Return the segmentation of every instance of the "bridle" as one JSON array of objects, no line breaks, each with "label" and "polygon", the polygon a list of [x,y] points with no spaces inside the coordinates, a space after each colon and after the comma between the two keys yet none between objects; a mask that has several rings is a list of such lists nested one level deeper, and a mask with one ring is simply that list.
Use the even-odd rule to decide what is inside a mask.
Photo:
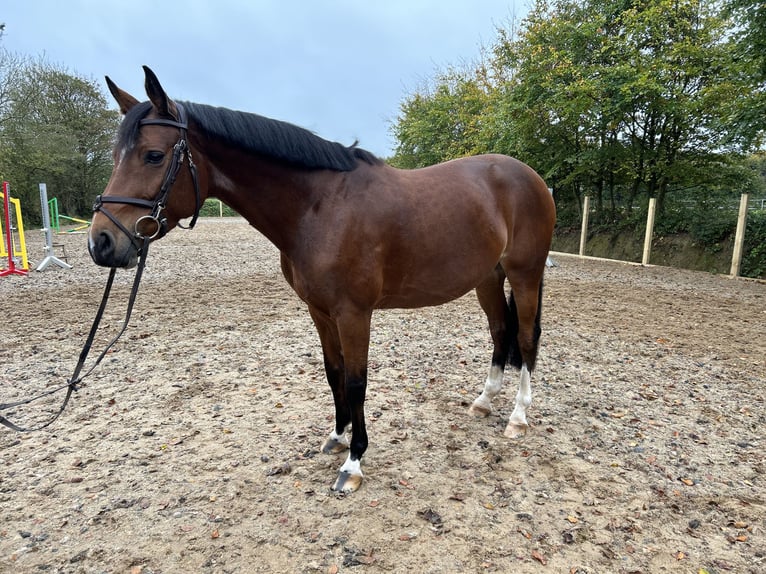
[{"label": "bridle", "polygon": [[[11,403],[0,404],[0,412],[31,403],[65,389],[67,392],[60,409],[45,422],[33,428],[27,428],[16,425],[0,414],[0,424],[12,430],[20,432],[30,432],[44,429],[53,423],[64,411],[74,391],[77,391],[82,380],[94,370],[125,331],[129,322],[148,254],[148,246],[151,241],[167,233],[167,219],[161,215],[167,204],[169,194],[183,163],[186,157],[195,190],[196,202],[195,212],[189,225],[185,227],[179,223],[179,227],[190,229],[194,227],[197,221],[201,207],[201,199],[196,168],[187,139],[188,124],[183,106],[177,103],[178,120],[160,118],[140,120],[139,125],[159,125],[178,128],[180,132],[179,141],[174,145],[172,158],[156,198],[152,201],[129,197],[97,195],[93,210],[104,214],[127,236],[136,248],[139,255],[139,260],[122,327],[116,336],[110,341],[94,363],[84,374],[80,375],[89,353],[107,303],[117,268],[111,268],[100,305],[72,376],[65,384],[54,388],[32,398]],[[133,205],[149,209],[150,213],[139,218],[135,223],[132,234],[104,205],[109,203]],[[156,226],[152,234],[143,233],[138,229],[145,222],[152,223]]]},{"label": "bridle", "polygon": [[[167,205],[169,194],[185,159],[187,160],[195,192],[195,211],[189,226],[183,226],[179,221],[178,226],[187,229],[193,228],[197,221],[202,206],[196,166],[193,161],[190,147],[187,138],[188,123],[184,108],[181,104],[175,103],[178,114],[178,119],[155,118],[139,120],[139,125],[158,125],[178,128],[180,132],[179,140],[174,146],[171,160],[162,182],[159,192],[153,201],[137,198],[121,196],[109,196],[97,195],[93,208],[94,213],[101,212],[127,236],[136,248],[140,250],[140,242],[146,239],[150,240],[161,237],[167,233],[167,220],[162,214]],[[123,204],[132,205],[148,209],[150,213],[137,219],[132,232],[123,225],[103,204]],[[147,223],[153,224],[154,228],[152,233],[141,232],[139,228]]]}]

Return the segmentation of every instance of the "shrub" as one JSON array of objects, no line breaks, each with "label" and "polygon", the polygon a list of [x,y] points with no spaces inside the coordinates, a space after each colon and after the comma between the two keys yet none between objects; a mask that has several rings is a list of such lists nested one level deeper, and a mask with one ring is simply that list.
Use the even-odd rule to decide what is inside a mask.
[{"label": "shrub", "polygon": [[[221,214],[220,203],[218,199],[206,199],[200,211],[200,216],[205,217],[217,217]],[[231,208],[225,204],[223,204],[223,216],[226,217],[238,216],[238,214]]]},{"label": "shrub", "polygon": [[741,275],[747,277],[759,278],[766,277],[766,209],[748,212],[747,224],[743,249],[743,255],[740,270]]}]

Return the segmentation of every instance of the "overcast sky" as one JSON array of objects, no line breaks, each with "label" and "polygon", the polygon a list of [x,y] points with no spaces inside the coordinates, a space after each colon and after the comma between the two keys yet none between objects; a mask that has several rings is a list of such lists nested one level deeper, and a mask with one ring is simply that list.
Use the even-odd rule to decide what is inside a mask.
[{"label": "overcast sky", "polygon": [[45,57],[46,61],[98,82],[106,91],[103,77],[108,74],[119,86],[144,101],[142,64],[152,68],[170,97],[249,111],[301,125],[326,138],[350,144],[358,138],[361,146],[386,158],[394,149],[389,125],[397,118],[400,104],[440,70],[477,61],[483,48],[495,42],[497,27],[507,27],[511,20],[525,16],[528,0],[206,0],[13,0],[0,4],[0,22],[7,24],[2,46],[15,54]]}]

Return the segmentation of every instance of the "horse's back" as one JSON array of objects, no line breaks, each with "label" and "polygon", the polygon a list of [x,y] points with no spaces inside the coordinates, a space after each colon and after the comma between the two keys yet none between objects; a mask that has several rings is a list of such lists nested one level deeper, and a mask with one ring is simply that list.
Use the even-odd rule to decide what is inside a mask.
[{"label": "horse's back", "polygon": [[452,161],[465,164],[481,178],[485,178],[486,183],[491,186],[499,201],[520,209],[522,205],[539,209],[541,216],[549,215],[553,204],[551,196],[546,184],[540,175],[526,163],[510,156],[499,154],[487,154],[457,159]]},{"label": "horse's back", "polygon": [[426,195],[425,200],[436,202],[434,196],[453,202],[455,210],[471,213],[482,209],[502,215],[511,233],[530,234],[530,228],[538,228],[537,238],[551,235],[555,221],[555,206],[550,192],[544,180],[534,169],[518,159],[503,154],[486,154],[455,159],[421,169],[400,171],[400,176],[413,185],[414,193]]},{"label": "horse's back", "polygon": [[552,207],[547,186],[541,176],[527,164],[513,157],[501,154],[486,154],[459,158],[422,168],[410,170],[396,170],[406,179],[417,181],[441,181],[441,185],[453,185],[461,189],[476,186],[494,191],[499,197],[503,195],[514,196],[519,200],[523,199],[528,200],[537,197],[536,201]]}]

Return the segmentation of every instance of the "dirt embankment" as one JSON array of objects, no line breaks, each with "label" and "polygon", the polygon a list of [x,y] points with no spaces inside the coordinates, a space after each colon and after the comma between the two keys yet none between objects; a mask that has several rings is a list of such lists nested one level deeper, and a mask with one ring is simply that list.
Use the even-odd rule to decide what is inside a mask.
[{"label": "dirt embankment", "polygon": [[[698,243],[688,234],[676,234],[653,238],[650,264],[720,274],[728,274],[731,267],[733,244],[732,239],[728,239],[713,247],[706,247]],[[623,261],[642,262],[644,235],[636,233],[623,232],[616,234],[604,233],[590,234],[585,247],[585,255]],[[575,254],[579,252],[580,231],[573,229],[568,230],[557,230],[553,246],[554,250]]]}]

